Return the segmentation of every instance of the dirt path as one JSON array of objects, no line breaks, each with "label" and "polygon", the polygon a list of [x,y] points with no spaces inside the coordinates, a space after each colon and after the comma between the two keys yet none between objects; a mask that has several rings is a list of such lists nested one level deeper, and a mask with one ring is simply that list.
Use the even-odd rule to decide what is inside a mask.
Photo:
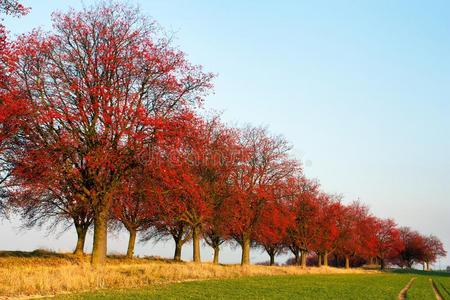
[{"label": "dirt path", "polygon": [[398,299],[400,300],[404,300],[406,299],[408,290],[410,289],[413,283],[416,279],[415,277],[411,279],[408,283],[400,292],[398,296]]},{"label": "dirt path", "polygon": [[434,292],[435,296],[437,300],[443,300],[443,298],[434,281],[431,278],[429,279]]}]

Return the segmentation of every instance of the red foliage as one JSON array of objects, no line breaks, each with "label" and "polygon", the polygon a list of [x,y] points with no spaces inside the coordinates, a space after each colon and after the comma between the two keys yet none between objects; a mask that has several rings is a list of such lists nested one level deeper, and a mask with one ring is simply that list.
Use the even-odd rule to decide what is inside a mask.
[{"label": "red foliage", "polygon": [[446,252],[441,241],[436,236],[424,236],[408,227],[402,227],[400,230],[400,238],[404,246],[397,256],[391,259],[393,263],[403,268],[404,267],[411,268],[415,264],[423,264],[425,269],[430,270],[430,264],[435,262],[438,257],[446,256]]},{"label": "red foliage", "polygon": [[[5,27],[0,22],[0,214],[5,212],[5,205],[4,201],[7,195],[6,187],[9,185],[8,180],[12,167],[9,159],[13,150],[12,139],[18,131],[18,124],[17,119],[26,113],[26,106],[22,100],[20,92],[16,88],[16,83],[11,74],[15,69],[16,65],[17,56],[10,43],[7,38],[7,32]],[[24,15],[29,11],[15,0],[0,0],[0,14],[14,15],[17,16]]]},{"label": "red foliage", "polygon": [[336,248],[336,244],[339,237],[338,221],[343,209],[343,207],[340,201],[339,197],[327,195],[322,193],[318,199],[318,205],[319,209],[317,215],[316,214],[317,231],[313,241],[313,248],[319,256],[323,256],[324,264],[328,265],[328,257]]},{"label": "red foliage", "polygon": [[423,257],[423,263],[426,264],[426,269],[430,271],[430,267],[429,264],[436,262],[436,260],[440,257],[445,257],[447,254],[446,250],[445,250],[442,242],[435,236],[431,235],[426,237],[425,238],[425,249]]},{"label": "red foliage", "polygon": [[3,14],[17,16],[22,16],[27,14],[30,10],[30,8],[25,7],[20,3],[16,0],[0,0],[0,13]]},{"label": "red foliage", "polygon": [[397,256],[404,249],[404,245],[400,237],[400,232],[396,224],[393,220],[389,219],[377,219],[375,225],[375,233],[376,241],[374,249],[376,257],[380,258],[381,268],[384,269],[386,260],[389,260]]},{"label": "red foliage", "polygon": [[233,191],[231,196],[227,201],[227,211],[231,232],[234,239],[242,246],[243,250],[241,264],[249,264],[249,253],[251,240],[255,239],[256,230],[258,225],[261,221],[262,212],[266,204],[274,200],[278,194],[275,192],[278,187],[282,185],[284,180],[298,170],[298,166],[297,162],[289,158],[289,154],[290,146],[284,138],[277,136],[270,136],[264,128],[248,128],[243,130],[240,134],[240,139],[239,143],[242,148],[242,158],[232,176]]},{"label": "red foliage", "polygon": [[[351,261],[362,265],[368,258],[379,257],[383,268],[386,260],[410,267],[415,263],[431,264],[446,253],[441,241],[433,236],[425,237],[407,228],[397,229],[394,221],[377,219],[362,204],[341,205],[340,198],[322,193],[318,182],[305,178],[297,161],[290,157],[291,146],[283,137],[270,135],[266,129],[248,127],[242,130],[226,128],[217,117],[205,120],[196,110],[211,87],[212,75],[202,71],[201,67],[189,64],[183,53],[173,48],[167,39],[160,37],[158,27],[141,16],[138,10],[124,5],[103,3],[79,12],[72,10],[65,14],[57,13],[53,15],[54,32],[33,31],[12,42],[7,40],[4,27],[0,26],[0,177],[0,211],[6,197],[20,210],[27,225],[42,224],[51,217],[55,225],[61,221],[73,223],[82,239],[94,219],[93,264],[103,263],[106,252],[108,220],[120,221],[130,233],[128,254],[132,256],[137,232],[145,231],[144,239],[171,236],[175,242],[175,259],[179,260],[183,244],[192,238],[194,245],[193,261],[200,261],[200,242],[201,236],[215,251],[214,262],[218,262],[219,245],[232,238],[242,246],[242,264],[248,264],[250,247],[257,244],[267,251],[273,264],[275,255],[288,247],[297,258],[302,254],[302,265],[306,265],[306,256],[313,252],[327,264],[329,254],[333,253],[338,260],[345,258],[347,268]],[[28,10],[14,0],[0,0],[0,14],[24,15]]]},{"label": "red foliage", "polygon": [[55,33],[34,32],[19,38],[15,46],[18,56],[18,68],[14,75],[19,89],[24,91],[26,105],[34,110],[22,120],[21,128],[26,146],[22,148],[14,174],[18,178],[46,184],[63,177],[77,196],[94,208],[94,261],[102,262],[106,251],[106,224],[115,191],[120,190],[120,185],[138,164],[139,159],[163,132],[168,118],[174,117],[199,101],[201,96],[210,86],[211,75],[203,73],[199,67],[189,65],[182,53],[171,48],[166,40],[158,38],[155,26],[141,17],[137,10],[125,6],[101,4],[81,12],[71,11],[65,14],[55,14],[53,20]]},{"label": "red foliage", "polygon": [[319,229],[319,185],[317,182],[309,180],[304,177],[300,177],[298,178],[291,178],[288,184],[290,185],[291,190],[290,194],[291,200],[289,203],[289,209],[292,216],[292,221],[287,231],[287,236],[286,240],[292,252],[300,251],[302,260],[301,261],[302,266],[306,267],[306,256],[312,249],[314,242],[318,239]]},{"label": "red foliage", "polygon": [[270,265],[274,265],[275,261],[275,256],[283,252],[285,248],[285,239],[288,229],[292,222],[291,215],[286,201],[281,197],[274,197],[275,200],[267,202],[261,212],[260,220],[256,227],[254,241],[266,251],[270,258]]},{"label": "red foliage", "polygon": [[351,205],[344,207],[338,221],[339,236],[336,243],[337,247],[336,250],[338,254],[345,258],[346,263],[346,267],[349,267],[349,262],[350,258],[356,255],[364,257],[372,256],[375,243],[375,236],[373,232],[375,219],[369,212],[368,208],[362,205],[358,202],[351,203]]}]

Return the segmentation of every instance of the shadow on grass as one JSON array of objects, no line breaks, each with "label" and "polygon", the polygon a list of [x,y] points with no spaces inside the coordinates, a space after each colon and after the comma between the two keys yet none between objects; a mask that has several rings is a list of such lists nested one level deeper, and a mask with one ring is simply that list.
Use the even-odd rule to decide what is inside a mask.
[{"label": "shadow on grass", "polygon": [[[76,263],[84,262],[89,262],[91,255],[87,254],[80,256],[70,253],[58,253],[53,251],[42,249],[37,249],[31,252],[23,251],[0,251],[0,258],[9,259],[21,259],[30,260],[34,259],[45,260],[51,261],[56,259],[60,261],[65,260]],[[160,262],[171,264],[175,264],[186,263],[182,261],[175,261],[171,259],[155,256],[151,256],[128,258],[124,255],[118,254],[111,254],[107,256],[107,263],[113,264],[132,263]]]},{"label": "shadow on grass", "polygon": [[450,273],[449,272],[441,271],[427,271],[412,269],[391,269],[387,271],[389,272],[401,274],[411,274],[427,276],[435,276],[450,277]]},{"label": "shadow on grass", "polygon": [[21,258],[67,258],[71,255],[68,254],[58,253],[46,250],[38,249],[30,252],[18,251],[0,251],[0,257]]}]

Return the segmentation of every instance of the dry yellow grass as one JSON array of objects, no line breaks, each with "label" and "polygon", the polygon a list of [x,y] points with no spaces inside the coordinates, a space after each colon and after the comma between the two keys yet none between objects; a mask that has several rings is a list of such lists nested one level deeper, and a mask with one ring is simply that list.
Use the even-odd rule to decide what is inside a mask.
[{"label": "dry yellow grass", "polygon": [[10,253],[2,252],[0,256],[0,299],[6,299],[32,296],[57,294],[109,288],[127,288],[140,287],[152,284],[160,284],[172,282],[213,278],[234,278],[244,276],[267,275],[282,275],[338,273],[361,273],[374,272],[360,269],[347,270],[332,268],[310,268],[304,269],[294,266],[273,267],[263,266],[251,266],[243,267],[236,265],[213,265],[209,263],[198,264],[190,263],[175,263],[165,260],[140,258],[131,260],[120,258],[109,258],[106,266],[95,270],[90,267],[88,257],[80,258],[67,254],[55,254],[43,252],[25,253]]}]

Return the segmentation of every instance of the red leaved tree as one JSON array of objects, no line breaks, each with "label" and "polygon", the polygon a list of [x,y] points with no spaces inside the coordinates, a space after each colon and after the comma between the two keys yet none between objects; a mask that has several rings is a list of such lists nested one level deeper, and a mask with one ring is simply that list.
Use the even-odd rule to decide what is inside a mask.
[{"label": "red leaved tree", "polygon": [[232,194],[232,188],[231,175],[236,168],[240,160],[241,152],[237,142],[236,130],[225,127],[217,116],[210,120],[199,124],[197,131],[198,146],[193,164],[193,172],[198,178],[199,187],[202,191],[204,205],[208,207],[208,213],[203,215],[201,227],[203,237],[206,243],[214,249],[213,263],[218,265],[219,259],[220,246],[229,238],[229,227],[225,212],[227,208],[225,205],[226,201]]},{"label": "red leaved tree", "polygon": [[404,246],[402,241],[400,238],[400,232],[397,227],[396,223],[391,219],[377,219],[375,225],[375,231],[376,241],[374,249],[376,257],[380,260],[380,264],[382,271],[385,267],[386,261],[391,259],[397,256],[403,250]]},{"label": "red leaved tree", "polygon": [[287,240],[291,250],[298,251],[300,252],[300,260],[299,262],[303,268],[306,267],[306,261],[308,253],[313,249],[314,242],[319,231],[318,223],[319,205],[318,207],[319,189],[319,185],[316,181],[308,180],[303,175],[290,182],[294,189],[292,201],[289,204],[290,211],[293,216],[293,221],[290,225],[287,231]]},{"label": "red leaved tree", "polygon": [[367,207],[358,202],[355,202],[350,205],[345,207],[344,208],[338,220],[338,226],[339,236],[336,243],[336,254],[344,258],[346,268],[350,268],[350,258],[351,258],[357,255],[361,257],[367,257],[369,253],[371,253],[375,243],[375,236],[373,233],[373,228],[374,218],[370,213]]},{"label": "red leaved tree", "polygon": [[[139,14],[138,10],[119,4],[100,4],[80,12],[70,11],[65,14],[53,14],[53,32],[45,33],[35,31],[18,39],[15,48],[18,53],[18,67],[14,75],[19,87],[26,96],[25,101],[32,111],[22,122],[23,141],[27,167],[15,176],[43,178],[49,177],[66,178],[70,188],[76,196],[94,209],[94,239],[92,261],[94,265],[103,264],[106,255],[107,243],[107,225],[115,191],[120,190],[124,180],[138,164],[139,158],[157,138],[157,129],[165,120],[199,101],[200,97],[210,86],[211,75],[203,73],[200,68],[189,65],[182,53],[171,48],[167,41],[157,37],[158,28]],[[20,166],[20,159],[15,162]]]},{"label": "red leaved tree", "polygon": [[299,169],[297,162],[289,158],[289,152],[291,147],[285,139],[279,136],[270,136],[266,129],[247,127],[240,134],[240,145],[243,151],[242,160],[232,175],[233,192],[231,197],[227,200],[227,213],[233,238],[242,248],[242,254],[241,265],[246,265],[250,263],[250,249],[252,240],[254,240],[257,226],[261,221],[262,211],[267,203],[275,200],[273,191],[273,187],[280,183]]},{"label": "red leaved tree", "polygon": [[17,56],[10,43],[7,38],[7,31],[5,27],[2,23],[2,15],[22,16],[26,14],[29,10],[17,1],[13,0],[2,0],[0,3],[0,214],[6,213],[6,205],[8,180],[12,167],[11,161],[9,157],[12,153],[14,149],[11,139],[17,134],[17,118],[26,113],[26,107],[23,102],[20,93],[16,88],[16,84],[11,74],[15,70]]},{"label": "red leaved tree", "polygon": [[335,251],[336,247],[336,243],[339,237],[338,220],[342,210],[342,205],[340,202],[340,196],[321,193],[318,198],[318,206],[319,208],[316,217],[317,230],[315,235],[313,238],[313,248],[317,254],[318,258],[318,265],[320,266],[323,264],[326,268],[329,264],[329,255]]},{"label": "red leaved tree", "polygon": [[423,259],[424,269],[428,271],[430,270],[430,264],[434,263],[440,257],[444,257],[448,254],[444,248],[442,241],[437,237],[433,235],[432,235],[425,237],[425,251],[423,257]]},{"label": "red leaved tree", "polygon": [[[285,251],[285,241],[286,233],[291,223],[292,223],[291,216],[288,206],[283,197],[274,196],[275,201],[267,202],[261,212],[260,222],[257,224],[255,232],[255,242],[263,248],[269,256],[270,260],[269,263],[271,266],[275,264],[275,256]],[[275,192],[280,192],[280,190],[276,190]]]},{"label": "red leaved tree", "polygon": [[154,203],[155,199],[152,195],[155,180],[151,173],[153,172],[148,169],[152,166],[147,161],[139,162],[140,166],[135,168],[128,177],[124,179],[120,189],[114,194],[114,202],[112,208],[112,218],[119,223],[119,227],[123,226],[128,231],[129,237],[126,258],[132,258],[134,254],[135,245],[138,233],[148,228],[154,216]]}]

